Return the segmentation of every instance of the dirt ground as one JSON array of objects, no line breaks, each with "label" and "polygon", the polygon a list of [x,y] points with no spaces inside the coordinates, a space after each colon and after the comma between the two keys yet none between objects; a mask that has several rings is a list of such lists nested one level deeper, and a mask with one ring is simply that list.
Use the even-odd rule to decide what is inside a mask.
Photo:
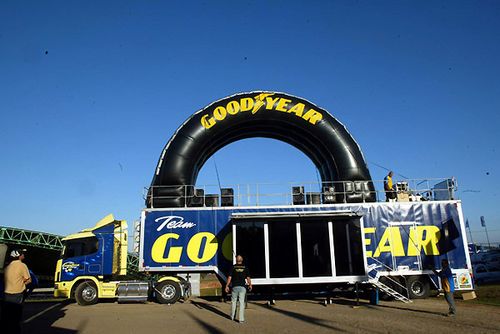
[{"label": "dirt ground", "polygon": [[227,318],[231,303],[194,298],[186,302],[168,306],[154,303],[136,304],[101,303],[92,306],[82,307],[72,303],[26,303],[24,318],[24,333],[162,333],[330,333],[334,332],[359,333],[500,333],[500,307],[476,304],[459,300],[457,302],[458,315],[454,318],[445,317],[447,306],[443,298],[434,298],[423,300],[417,300],[410,304],[393,301],[374,306],[362,300],[358,308],[352,300],[337,298],[332,305],[324,306],[321,299],[278,300],[276,306],[268,307],[265,301],[249,301],[246,313],[246,322],[242,325]]}]

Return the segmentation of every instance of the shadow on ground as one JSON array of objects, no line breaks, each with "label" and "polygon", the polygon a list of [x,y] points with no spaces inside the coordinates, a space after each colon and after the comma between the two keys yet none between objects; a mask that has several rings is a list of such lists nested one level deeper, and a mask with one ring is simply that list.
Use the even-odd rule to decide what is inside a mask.
[{"label": "shadow on ground", "polygon": [[265,308],[269,310],[289,317],[306,322],[306,323],[311,324],[328,329],[337,331],[341,332],[345,332],[344,330],[332,325],[326,323],[327,320],[322,319],[295,312],[293,311],[281,309],[277,307],[272,307],[258,303],[253,303],[251,304]]},{"label": "shadow on ground", "polygon": [[85,328],[86,322],[83,322],[78,325],[77,329],[71,329],[61,328],[54,325],[56,321],[66,316],[65,308],[68,302],[49,303],[41,302],[39,303],[26,303],[23,317],[22,332],[24,334],[28,334],[32,333],[41,334],[47,333],[56,334],[74,334]]},{"label": "shadow on ground", "polygon": [[230,319],[230,316],[226,313],[222,311],[214,306],[204,302],[200,302],[192,300],[191,299],[191,303],[199,309],[205,309],[209,311],[226,319]]},{"label": "shadow on ground", "polygon": [[215,334],[223,334],[224,332],[212,325],[202,320],[190,312],[186,312],[187,315],[191,318],[198,324],[203,328],[206,333]]}]

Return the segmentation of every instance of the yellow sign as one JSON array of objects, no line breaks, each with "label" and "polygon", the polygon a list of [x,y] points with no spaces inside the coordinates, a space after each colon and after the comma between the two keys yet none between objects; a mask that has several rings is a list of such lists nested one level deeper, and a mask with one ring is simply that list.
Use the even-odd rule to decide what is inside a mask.
[{"label": "yellow sign", "polygon": [[[397,226],[392,226],[386,227],[382,235],[374,252],[370,250],[365,251],[367,256],[377,258],[383,253],[391,253],[394,257],[417,256],[423,251],[425,255],[431,255],[435,256],[440,254],[437,245],[440,238],[440,231],[438,227],[431,225],[427,226],[421,226],[411,227],[409,231],[408,241],[405,250],[400,228]],[[368,227],[364,229],[365,237],[365,244],[369,249],[372,242],[370,235],[375,234],[376,228],[374,227]]]},{"label": "yellow sign", "polygon": [[[216,254],[219,248],[219,241],[215,235],[209,232],[200,232],[193,235],[188,242],[185,250],[188,257],[192,262],[199,264],[210,261]],[[176,233],[167,233],[158,237],[154,242],[151,251],[151,256],[154,261],[158,263],[179,263],[182,255],[184,251],[184,247],[180,245],[178,246],[168,245],[168,240],[177,240],[180,236]],[[228,233],[225,237],[222,243],[222,254],[226,259],[231,260],[232,242],[232,233]]]},{"label": "yellow sign", "polygon": [[212,111],[207,113],[201,117],[201,124],[205,129],[209,129],[228,118],[239,113],[248,112],[252,114],[255,114],[261,110],[268,110],[277,111],[285,113],[293,114],[298,118],[311,124],[316,125],[318,121],[322,120],[323,114],[311,108],[306,108],[306,105],[302,103],[290,104],[293,100],[274,96],[274,93],[261,93],[252,98],[250,97],[245,97],[235,100],[231,100],[224,106],[218,106]]}]

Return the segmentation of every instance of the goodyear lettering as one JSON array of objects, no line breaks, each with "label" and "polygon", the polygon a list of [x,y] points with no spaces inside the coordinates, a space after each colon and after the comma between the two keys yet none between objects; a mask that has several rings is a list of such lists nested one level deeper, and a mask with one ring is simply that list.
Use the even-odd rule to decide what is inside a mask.
[{"label": "goodyear lettering", "polygon": [[287,112],[287,108],[286,110],[287,104],[291,102],[291,100],[287,99],[281,98],[276,106],[276,110],[283,112]]},{"label": "goodyear lettering", "polygon": [[274,94],[271,93],[262,93],[255,97],[255,101],[254,105],[252,109],[252,114],[254,114],[260,110],[262,106],[263,106],[267,103],[263,101],[269,96]]},{"label": "goodyear lettering", "polygon": [[[188,258],[192,261],[196,263],[203,263],[208,261],[213,258],[216,253],[218,248],[218,244],[217,239],[212,233],[208,232],[202,232],[194,235],[189,241],[187,246],[187,250]],[[204,248],[202,246],[204,242]]]},{"label": "goodyear lettering", "polygon": [[266,100],[266,109],[268,110],[272,110],[275,105],[276,101],[278,101],[279,98],[274,98],[274,99],[271,97],[267,97]]},{"label": "goodyear lettering", "polygon": [[209,116],[210,115],[204,115],[201,119],[201,123],[204,128],[208,129],[215,125],[215,123],[216,123],[214,118]]},{"label": "goodyear lettering", "polygon": [[305,107],[305,105],[301,103],[297,103],[296,105],[289,109],[288,110],[287,112],[290,113],[294,113],[296,116],[301,117],[302,117]]},{"label": "goodyear lettering", "polygon": [[440,229],[436,226],[419,226],[415,229],[410,229],[410,234],[409,239],[412,241],[408,243],[408,256],[416,256],[420,254],[423,250],[425,255],[439,255],[439,251],[437,245],[440,238]]},{"label": "goodyear lettering", "polygon": [[218,107],[214,110],[213,114],[216,120],[220,120],[218,121],[224,120],[227,114],[227,112],[225,108],[223,107]]},{"label": "goodyear lettering", "polygon": [[[209,232],[200,232],[195,234],[194,234],[188,242],[186,248],[186,254],[191,261],[198,264],[210,261],[217,253],[219,246],[218,241],[215,235]],[[152,260],[158,263],[179,263],[184,250],[183,245],[172,245],[173,241],[179,239],[180,235],[176,233],[166,233],[156,239],[151,249],[151,256]],[[226,248],[228,240],[222,243],[226,243]]]},{"label": "goodyear lettering", "polygon": [[[385,228],[376,246],[373,242],[376,231],[376,227],[368,227],[364,229],[365,244],[367,247],[366,256],[376,258],[385,253],[389,253],[395,257],[412,256],[417,256],[423,252],[426,255],[436,256],[440,254],[437,245],[440,239],[440,231],[438,227],[430,225],[431,226],[422,226],[410,227],[409,232],[403,232],[399,226],[390,226]],[[198,232],[192,236],[185,247],[179,240],[180,235],[176,233],[167,233],[160,236],[154,241],[151,250],[151,258],[157,263],[180,263],[183,251],[193,263],[200,264],[208,262],[213,259],[219,249],[219,241],[215,235],[209,232]],[[232,233],[228,233],[222,240],[221,248],[222,254],[227,260],[231,260],[233,256],[232,251]],[[165,219],[162,223],[187,224],[174,219]],[[403,242],[402,233],[409,233],[407,243]]]},{"label": "goodyear lettering", "polygon": [[225,258],[229,261],[231,261],[233,257],[233,249],[232,238],[232,234],[231,232],[227,234],[223,241],[222,246],[222,253],[224,257]]},{"label": "goodyear lettering", "polygon": [[399,226],[392,226],[386,227],[375,248],[373,246],[373,238],[372,238],[376,231],[376,227],[369,227],[365,228],[365,244],[367,247],[366,254],[367,256],[376,258],[385,253],[389,253],[393,256],[397,257],[410,256],[419,256],[423,251],[425,255],[431,255],[433,256],[440,255],[437,245],[440,239],[440,229],[436,226],[431,225],[429,226],[422,226],[410,227],[408,241],[405,248],[400,228]]},{"label": "goodyear lettering", "polygon": [[374,253],[373,257],[379,257],[382,252],[391,252],[395,256],[406,256],[404,251],[402,238],[398,227],[387,227]]},{"label": "goodyear lettering", "polygon": [[292,100],[278,97],[274,97],[274,93],[262,93],[252,98],[247,97],[236,100],[229,101],[225,106],[218,106],[212,111],[205,114],[201,117],[201,124],[205,129],[209,129],[231,116],[250,111],[253,115],[262,110],[271,110],[292,114],[298,118],[311,124],[315,125],[323,119],[323,114],[311,108],[306,110],[306,106],[302,103],[297,103],[294,105],[290,105]]},{"label": "goodyear lettering", "polygon": [[240,111],[243,112],[252,110],[254,102],[254,100],[250,98],[242,98],[240,101]]},{"label": "goodyear lettering", "polygon": [[167,246],[167,242],[171,239],[177,240],[179,237],[179,235],[175,233],[168,233],[159,237],[154,243],[152,247],[151,254],[153,261],[160,263],[176,263],[180,262],[181,257],[182,253],[182,247],[178,246],[170,246],[166,253]]},{"label": "goodyear lettering", "polygon": [[239,103],[235,101],[232,101],[227,104],[227,111],[230,115],[234,115],[238,113],[240,110],[240,105]]},{"label": "goodyear lettering", "polygon": [[308,110],[306,113],[302,118],[307,121],[308,121],[313,124],[315,124],[320,120],[323,118],[322,114],[318,112],[313,109]]}]

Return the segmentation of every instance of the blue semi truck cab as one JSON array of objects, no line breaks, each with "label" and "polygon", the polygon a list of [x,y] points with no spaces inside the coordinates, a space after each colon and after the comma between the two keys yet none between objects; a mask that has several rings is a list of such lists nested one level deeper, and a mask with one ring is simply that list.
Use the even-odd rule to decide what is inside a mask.
[{"label": "blue semi truck cab", "polygon": [[175,303],[178,299],[188,297],[190,293],[190,283],[183,278],[173,275],[162,275],[150,280],[127,280],[128,233],[126,220],[117,220],[110,214],[101,220],[93,227],[68,236],[63,239],[63,249],[61,253],[61,257],[57,262],[55,274],[55,288],[54,293],[55,297],[74,299],[81,305],[88,305],[96,303],[99,298],[106,299],[118,299],[118,301],[144,301],[153,296],[159,303]]}]

